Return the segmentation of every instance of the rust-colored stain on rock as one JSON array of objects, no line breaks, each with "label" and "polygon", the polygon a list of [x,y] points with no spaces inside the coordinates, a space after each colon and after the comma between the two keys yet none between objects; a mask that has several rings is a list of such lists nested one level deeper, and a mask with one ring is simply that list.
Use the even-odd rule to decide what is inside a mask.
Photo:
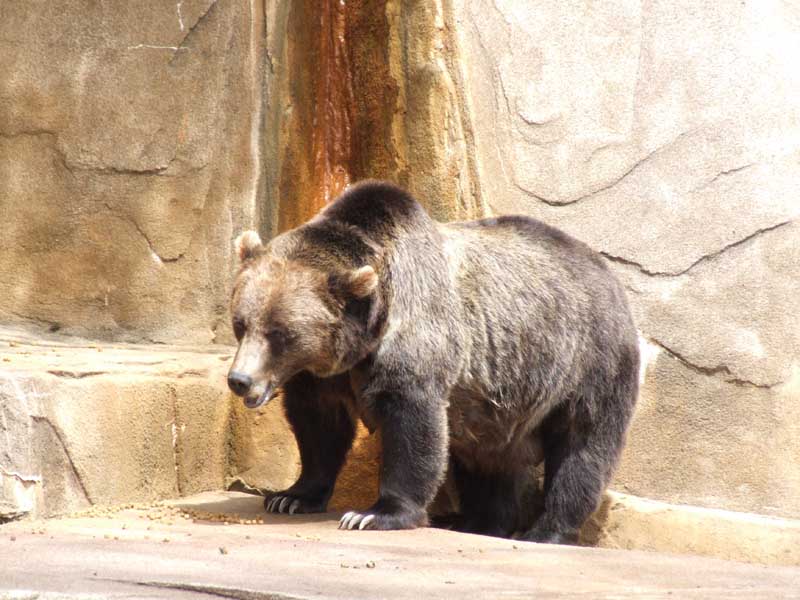
[{"label": "rust-colored stain on rock", "polygon": [[313,202],[314,208],[319,209],[338,195],[350,181],[349,165],[352,112],[354,104],[351,73],[345,31],[347,13],[345,0],[335,0],[330,2],[322,2],[319,13],[320,31],[320,51],[319,62],[320,68],[316,88],[316,110],[313,122],[312,141],[314,176],[318,189]]},{"label": "rust-colored stain on rock", "polygon": [[[281,170],[278,230],[283,231],[298,226],[314,216],[352,181],[366,176],[385,177],[389,173],[369,171],[362,158],[356,159],[353,153],[372,150],[363,144],[366,126],[367,135],[375,135],[375,128],[369,125],[377,120],[365,114],[370,106],[356,100],[353,87],[354,72],[361,78],[372,70],[369,65],[354,64],[353,58],[360,62],[365,54],[358,49],[369,43],[376,47],[381,44],[360,35],[362,18],[358,15],[366,9],[358,3],[352,5],[344,0],[306,0],[293,4],[289,17],[289,69],[293,76],[290,86],[293,110],[288,129],[287,157]],[[377,498],[380,463],[380,436],[370,436],[364,426],[359,424],[353,446],[339,477],[331,504],[332,509],[365,508]]]},{"label": "rust-colored stain on rock", "polygon": [[305,0],[292,4],[287,25],[288,40],[287,55],[288,90],[292,109],[283,127],[285,134],[285,153],[279,176],[278,231],[284,231],[305,222],[316,214],[352,181],[369,177],[387,179],[402,183],[392,142],[391,125],[397,97],[397,85],[387,68],[389,35],[384,1],[367,4],[361,0]]},{"label": "rust-colored stain on rock", "polygon": [[289,71],[292,75],[290,89],[293,111],[288,127],[289,135],[286,158],[281,171],[278,227],[281,232],[298,226],[312,217],[343,190],[350,181],[351,134],[354,108],[351,68],[345,34],[348,4],[341,0],[307,0],[293,4],[289,19]]}]

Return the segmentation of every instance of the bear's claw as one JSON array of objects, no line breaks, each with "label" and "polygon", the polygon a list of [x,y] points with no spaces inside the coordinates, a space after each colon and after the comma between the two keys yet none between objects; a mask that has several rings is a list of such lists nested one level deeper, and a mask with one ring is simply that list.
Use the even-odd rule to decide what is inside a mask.
[{"label": "bear's claw", "polygon": [[266,498],[264,502],[265,511],[269,513],[279,513],[292,515],[302,513],[313,513],[324,512],[325,508],[325,502],[316,498],[309,498],[304,496],[291,493],[280,493]]},{"label": "bear's claw", "polygon": [[295,500],[288,496],[278,495],[269,500],[266,506],[266,512],[281,513],[287,512],[290,514],[294,514],[290,510],[286,510],[287,508],[291,509],[293,506],[295,511],[299,505],[299,501],[295,499]]},{"label": "bear's claw", "polygon": [[360,530],[368,529],[370,525],[375,519],[376,515],[367,513],[367,514],[358,513],[353,511],[350,511],[344,515],[340,520],[339,529],[350,529],[350,530],[358,528]]}]

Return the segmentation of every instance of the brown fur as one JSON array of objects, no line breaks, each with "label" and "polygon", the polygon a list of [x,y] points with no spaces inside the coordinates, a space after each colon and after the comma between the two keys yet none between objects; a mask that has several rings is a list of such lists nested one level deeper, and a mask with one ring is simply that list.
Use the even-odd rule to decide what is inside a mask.
[{"label": "brown fur", "polygon": [[[234,289],[232,307],[240,347],[231,372],[231,387],[254,403],[276,385],[286,385],[286,409],[304,458],[302,475],[294,487],[268,500],[268,510],[309,511],[323,509],[351,438],[353,413],[383,433],[383,467],[379,503],[364,513],[347,513],[342,526],[391,529],[425,524],[425,510],[442,481],[449,456],[461,502],[460,529],[506,536],[521,528],[527,540],[569,542],[594,508],[616,465],[637,393],[638,341],[622,288],[596,253],[562,232],[526,217],[504,217],[466,223],[438,224],[406,193],[385,183],[369,182],[352,187],[312,221],[271,241],[266,247],[249,245]],[[545,458],[545,507],[532,523],[528,509],[531,468]],[[320,390],[343,378],[349,380],[353,395],[339,407],[319,401]]]}]

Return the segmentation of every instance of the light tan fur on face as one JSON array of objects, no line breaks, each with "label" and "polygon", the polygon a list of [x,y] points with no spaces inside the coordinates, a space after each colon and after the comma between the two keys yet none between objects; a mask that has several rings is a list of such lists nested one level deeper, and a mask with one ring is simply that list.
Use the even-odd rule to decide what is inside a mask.
[{"label": "light tan fur on face", "polygon": [[[242,339],[231,369],[249,376],[253,379],[253,395],[262,391],[269,385],[280,385],[302,368],[321,376],[327,376],[337,369],[332,340],[334,332],[333,327],[338,321],[333,313],[328,291],[326,275],[305,265],[263,254],[257,261],[243,268],[236,281],[232,301],[232,315],[246,324],[246,331]],[[267,333],[274,328],[279,328],[291,336],[291,344],[276,356],[267,340]],[[374,287],[372,278],[378,278],[370,267],[356,277],[356,283],[363,291]]]}]

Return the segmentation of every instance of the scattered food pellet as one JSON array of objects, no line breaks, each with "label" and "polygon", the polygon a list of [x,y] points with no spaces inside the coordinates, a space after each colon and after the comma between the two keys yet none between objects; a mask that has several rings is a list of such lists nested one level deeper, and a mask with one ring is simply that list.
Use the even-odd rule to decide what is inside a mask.
[{"label": "scattered food pellet", "polygon": [[374,561],[369,561],[366,563],[366,567],[369,569],[374,569],[376,565]]},{"label": "scattered food pellet", "polygon": [[223,547],[219,547],[219,550],[220,554],[227,555],[228,553],[228,552],[227,548]]}]

